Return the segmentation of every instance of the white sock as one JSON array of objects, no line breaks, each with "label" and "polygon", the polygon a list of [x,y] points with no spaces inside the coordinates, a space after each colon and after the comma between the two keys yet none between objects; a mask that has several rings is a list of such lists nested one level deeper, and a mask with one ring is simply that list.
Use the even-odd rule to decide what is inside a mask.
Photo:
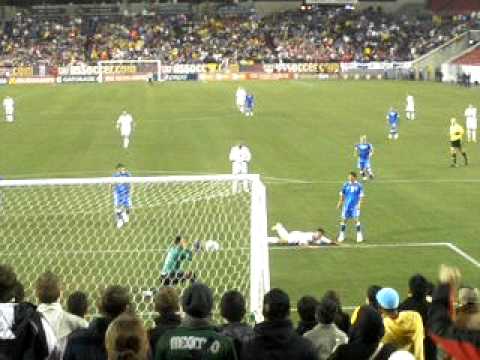
[{"label": "white sock", "polygon": [[343,242],[345,239],[345,233],[342,231],[341,231],[338,236],[337,241],[339,242]]},{"label": "white sock", "polygon": [[124,139],[123,146],[124,148],[128,148],[129,142],[129,138],[125,137]]},{"label": "white sock", "polygon": [[362,242],[363,240],[363,235],[361,231],[360,231],[358,232],[357,233],[357,242]]}]

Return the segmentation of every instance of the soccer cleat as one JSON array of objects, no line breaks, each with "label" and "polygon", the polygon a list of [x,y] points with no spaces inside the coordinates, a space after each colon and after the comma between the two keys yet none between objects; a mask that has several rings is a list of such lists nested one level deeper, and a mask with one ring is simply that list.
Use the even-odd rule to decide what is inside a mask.
[{"label": "soccer cleat", "polygon": [[337,241],[339,243],[343,242],[345,240],[345,236],[343,232],[340,232],[338,236]]},{"label": "soccer cleat", "polygon": [[116,225],[117,229],[121,229],[119,228],[123,227],[124,223],[124,221],[120,219],[116,221],[118,222],[117,223]]},{"label": "soccer cleat", "polygon": [[356,238],[357,243],[363,242],[364,238],[363,240],[363,236],[361,232],[357,232],[357,240]]}]

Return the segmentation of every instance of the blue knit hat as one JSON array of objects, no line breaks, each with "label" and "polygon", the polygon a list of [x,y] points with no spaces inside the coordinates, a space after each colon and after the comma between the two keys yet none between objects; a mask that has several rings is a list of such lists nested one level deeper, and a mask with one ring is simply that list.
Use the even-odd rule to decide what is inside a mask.
[{"label": "blue knit hat", "polygon": [[400,300],[399,295],[397,291],[391,288],[383,288],[377,293],[376,297],[377,301],[381,308],[382,308],[386,310],[394,310],[398,308]]}]

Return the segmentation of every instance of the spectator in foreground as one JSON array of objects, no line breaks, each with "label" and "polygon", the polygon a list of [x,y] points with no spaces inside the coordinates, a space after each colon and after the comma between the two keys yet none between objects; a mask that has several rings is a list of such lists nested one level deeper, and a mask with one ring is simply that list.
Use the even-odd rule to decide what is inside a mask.
[{"label": "spectator in foreground", "polygon": [[18,280],[15,289],[14,301],[15,303],[19,303],[24,302],[25,296],[25,290],[23,284],[20,282]]},{"label": "spectator in foreground", "polygon": [[324,294],[324,298],[328,298],[333,300],[337,305],[337,311],[336,316],[334,322],[340,330],[347,334],[349,333],[351,323],[350,322],[350,317],[347,313],[343,312],[343,311],[340,299],[338,295],[335,291],[331,290],[329,290]]},{"label": "spectator in foreground", "polygon": [[263,304],[263,313],[265,321],[256,325],[254,329],[255,337],[244,346],[242,360],[255,360],[259,359],[266,360],[282,359],[295,360],[309,360],[318,359],[310,341],[301,337],[295,333],[292,322],[289,318],[290,312],[290,301],[288,295],[280,289],[275,288],[265,294]]},{"label": "spectator in foreground", "polygon": [[124,312],[128,311],[131,302],[129,293],[126,288],[117,285],[108,287],[103,293],[99,301],[98,310],[102,316],[92,320],[88,328],[75,331],[69,338],[67,344],[64,355],[64,360],[107,360],[107,355],[105,345],[105,334],[110,323],[118,316]]},{"label": "spectator in foreground", "polygon": [[317,353],[319,360],[326,360],[334,351],[338,346],[347,343],[348,337],[343,331],[339,330],[337,326],[333,323],[337,309],[337,305],[333,300],[326,298],[319,303],[316,312],[316,317],[319,323],[311,330],[306,332],[303,336],[311,341]]},{"label": "spectator in foreground", "polygon": [[10,266],[0,264],[0,317],[1,321],[0,342],[0,355],[7,359],[26,359],[31,358],[37,360],[50,359],[54,359],[58,357],[56,339],[52,329],[47,322],[36,309],[34,305],[26,303],[19,303],[15,301],[16,293],[18,289],[18,283],[16,275],[14,271]]},{"label": "spectator in foreground", "polygon": [[132,314],[124,313],[111,322],[107,330],[105,338],[108,360],[149,360],[149,344],[146,331],[141,320],[140,320]]},{"label": "spectator in foreground", "polygon": [[[377,310],[379,309],[377,300],[376,299],[376,294],[380,291],[382,287],[377,285],[372,285],[368,287],[365,301],[366,305],[370,305],[371,306]],[[352,313],[351,318],[351,323],[352,325],[356,322],[358,314],[358,312],[361,307],[362,306],[357,306]]]},{"label": "spectator in foreground", "polygon": [[88,311],[88,307],[89,305],[88,300],[88,296],[86,293],[79,291],[75,291],[68,297],[67,302],[67,311],[81,318],[85,318]]},{"label": "spectator in foreground", "polygon": [[461,328],[469,329],[474,330],[480,330],[480,298],[478,289],[465,287],[459,290],[459,297],[458,299],[459,307],[457,310],[456,325]]},{"label": "spectator in foreground", "polygon": [[304,333],[314,328],[317,324],[316,314],[316,310],[318,305],[318,301],[314,297],[310,296],[304,296],[297,302],[297,311],[300,318],[296,331],[298,335],[304,335]]},{"label": "spectator in foreground", "polygon": [[221,315],[228,323],[220,327],[220,333],[233,339],[236,351],[239,357],[242,352],[243,345],[248,341],[253,338],[254,334],[252,327],[243,321],[246,313],[246,304],[243,296],[239,291],[234,290],[230,291],[227,291],[221,299],[220,308]]},{"label": "spectator in foreground", "polygon": [[236,360],[237,357],[233,343],[231,339],[218,333],[215,329],[210,320],[213,306],[213,294],[211,289],[200,282],[196,282],[186,289],[182,296],[182,307],[186,315],[180,326],[173,330],[169,331],[162,336],[156,345],[155,356],[155,360],[174,359],[229,360]]},{"label": "spectator in foreground", "polygon": [[176,289],[172,287],[162,287],[159,291],[154,300],[155,311],[160,315],[154,319],[155,323],[155,328],[150,329],[148,333],[152,354],[155,355],[155,347],[158,341],[165,332],[176,328],[180,325],[181,321],[180,315],[178,313],[180,309],[179,298]]},{"label": "spectator in foreground", "polygon": [[60,352],[63,354],[66,346],[68,336],[75,330],[82,328],[86,328],[88,324],[85,320],[77,316],[64,311],[60,303],[60,300],[62,292],[60,278],[51,272],[45,272],[38,277],[35,286],[35,293],[39,303],[38,310],[48,322],[53,330],[57,339]]},{"label": "spectator in foreground", "polygon": [[429,311],[429,319],[428,328],[433,340],[441,349],[456,360],[480,360],[480,335],[479,331],[460,328],[453,323],[450,312],[453,307],[453,303],[454,295],[461,281],[461,276],[458,269],[442,265],[439,274],[440,285],[434,290],[432,304]]},{"label": "spectator in foreground", "polygon": [[352,332],[356,335],[348,340],[348,344],[340,345],[328,360],[388,360],[391,354],[395,352],[396,348],[390,344],[384,344],[381,341],[385,333],[383,321],[376,309],[368,305],[363,305],[358,312],[358,319],[352,327]]},{"label": "spectator in foreground", "polygon": [[415,311],[399,311],[399,296],[396,290],[389,288],[384,288],[377,293],[377,300],[380,307],[380,311],[384,320],[385,334],[383,338],[383,342],[392,344],[402,350],[406,350],[414,354],[417,360],[424,360],[424,331],[422,319],[419,313]]},{"label": "spectator in foreground", "polygon": [[[418,312],[421,316],[424,327],[426,326],[428,319],[428,311],[430,304],[427,300],[427,296],[429,285],[429,283],[426,278],[419,274],[414,274],[409,280],[408,287],[409,285],[409,295],[399,306],[399,311],[404,311],[409,310]],[[425,330],[424,348],[425,354],[425,360],[437,360],[436,347]]]}]

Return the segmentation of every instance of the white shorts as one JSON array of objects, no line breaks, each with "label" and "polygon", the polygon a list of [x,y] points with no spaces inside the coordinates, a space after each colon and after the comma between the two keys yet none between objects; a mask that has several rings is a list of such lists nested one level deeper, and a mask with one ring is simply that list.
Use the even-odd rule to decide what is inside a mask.
[{"label": "white shorts", "polygon": [[120,132],[122,137],[129,137],[131,134],[131,130],[121,130],[121,132]]},{"label": "white shorts", "polygon": [[235,175],[244,174],[248,174],[248,163],[246,162],[232,162],[232,174]]},{"label": "white shorts", "polygon": [[406,112],[415,112],[415,108],[413,107],[406,107]]},{"label": "white shorts", "polygon": [[245,100],[241,99],[236,99],[236,104],[238,107],[246,105],[245,104]]},{"label": "white shorts", "polygon": [[5,115],[9,116],[14,114],[14,108],[5,108]]}]

